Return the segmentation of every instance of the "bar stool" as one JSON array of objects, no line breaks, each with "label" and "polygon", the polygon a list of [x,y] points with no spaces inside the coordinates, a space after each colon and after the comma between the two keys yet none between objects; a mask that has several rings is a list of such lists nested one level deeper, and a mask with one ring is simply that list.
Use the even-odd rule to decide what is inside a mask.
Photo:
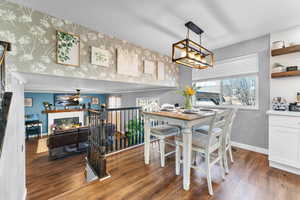
[{"label": "bar stool", "polygon": [[229,153],[229,155],[231,163],[235,162],[234,161],[232,153],[231,136],[232,130],[232,126],[236,116],[236,114],[238,110],[239,109],[235,108],[231,110],[230,119],[229,117],[229,122],[225,137],[224,136],[223,149],[223,157],[225,169],[225,171],[228,175],[229,171],[228,162],[227,154]]},{"label": "bar stool", "polygon": [[[234,161],[232,153],[231,137],[232,127],[238,108],[235,108],[231,109],[227,109],[231,111],[228,118],[229,122],[227,129],[223,138],[223,161],[224,163],[225,171],[228,175],[229,172],[228,161],[228,152],[229,154],[229,155],[231,163],[235,162]],[[196,128],[195,131],[198,132],[205,134],[208,134],[209,125],[205,125]]]},{"label": "bar stool", "polygon": [[150,135],[155,137],[159,139],[160,158],[161,166],[162,167],[166,166],[165,165],[165,158],[170,155],[174,153],[176,152],[174,151],[170,151],[172,152],[165,153],[165,144],[172,145],[170,146],[175,146],[175,142],[169,139],[166,139],[170,137],[179,135],[181,132],[181,130],[179,126],[166,124],[167,125],[160,125],[150,129]]},{"label": "bar stool", "polygon": [[[197,163],[191,163],[191,168],[201,171],[207,175],[208,190],[210,195],[213,195],[213,192],[211,176],[211,169],[214,164],[219,163],[223,179],[225,179],[225,176],[223,162],[222,156],[223,157],[222,146],[223,138],[227,129],[228,123],[229,125],[228,119],[230,115],[230,110],[225,110],[221,112],[217,112],[212,116],[210,121],[208,125],[208,129],[207,134],[201,132],[201,130],[198,130],[193,133],[192,142],[192,153],[200,153],[200,155],[204,156],[205,160],[205,170],[197,166]],[[176,137],[175,141],[176,147],[176,157],[175,155],[176,161],[176,174],[179,175],[180,171],[180,164],[182,163],[181,156],[181,152],[180,148],[183,144],[182,137]]]}]

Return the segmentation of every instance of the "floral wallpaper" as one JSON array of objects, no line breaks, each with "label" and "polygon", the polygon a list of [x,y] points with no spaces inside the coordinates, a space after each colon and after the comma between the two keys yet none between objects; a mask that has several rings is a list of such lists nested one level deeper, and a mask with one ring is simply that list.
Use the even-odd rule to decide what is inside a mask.
[{"label": "floral wallpaper", "polygon": [[[171,62],[171,58],[127,42],[89,29],[80,25],[75,24],[67,20],[59,19],[25,7],[20,5],[4,1],[0,1],[0,40],[8,41],[12,43],[12,50],[7,57],[7,63],[8,73],[13,71],[31,73],[91,79],[129,82],[168,86],[178,86],[179,78],[179,67]],[[80,36],[80,67],[74,67],[56,64],[56,30],[79,34]],[[121,75],[117,73],[116,52],[119,48],[139,55],[139,77]],[[160,81],[153,75],[143,73],[143,61],[144,59],[163,62],[165,66],[165,81]],[[110,55],[109,63],[109,67],[103,67],[91,64],[90,57],[90,45],[98,48],[108,50]]]}]

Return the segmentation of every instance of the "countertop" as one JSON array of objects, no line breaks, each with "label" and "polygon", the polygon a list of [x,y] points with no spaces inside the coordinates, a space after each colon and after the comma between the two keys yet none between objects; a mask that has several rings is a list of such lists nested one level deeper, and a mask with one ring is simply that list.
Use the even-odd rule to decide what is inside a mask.
[{"label": "countertop", "polygon": [[280,111],[271,110],[267,111],[267,114],[270,115],[276,115],[287,116],[300,117],[300,112],[284,111]]}]

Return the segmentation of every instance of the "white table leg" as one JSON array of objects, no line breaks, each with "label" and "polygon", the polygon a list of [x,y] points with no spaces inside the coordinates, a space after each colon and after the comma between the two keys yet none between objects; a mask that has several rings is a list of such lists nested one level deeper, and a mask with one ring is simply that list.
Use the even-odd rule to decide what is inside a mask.
[{"label": "white table leg", "polygon": [[149,164],[150,156],[150,121],[148,117],[145,117],[144,128],[144,158],[145,164]]},{"label": "white table leg", "polygon": [[190,184],[190,178],[191,162],[192,144],[192,132],[190,128],[186,128],[184,129],[183,130],[183,186],[184,190],[189,190]]}]

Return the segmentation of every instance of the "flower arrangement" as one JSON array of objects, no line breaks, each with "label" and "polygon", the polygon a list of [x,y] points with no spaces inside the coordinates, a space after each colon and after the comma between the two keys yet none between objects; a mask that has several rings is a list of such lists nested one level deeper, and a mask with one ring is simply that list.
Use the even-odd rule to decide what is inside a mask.
[{"label": "flower arrangement", "polygon": [[196,93],[196,89],[195,88],[190,86],[186,86],[183,91],[182,89],[180,92],[180,93],[185,99],[184,108],[187,109],[192,109],[192,95],[193,97]]}]

